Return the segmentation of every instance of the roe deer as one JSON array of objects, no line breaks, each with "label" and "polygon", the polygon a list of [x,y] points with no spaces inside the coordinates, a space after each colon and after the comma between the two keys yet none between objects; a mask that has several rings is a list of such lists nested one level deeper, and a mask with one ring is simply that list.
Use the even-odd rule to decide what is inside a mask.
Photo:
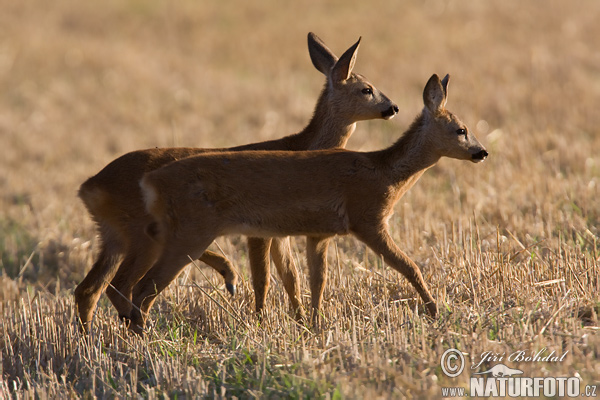
[{"label": "roe deer", "polygon": [[132,310],[130,327],[138,333],[142,332],[147,314],[157,295],[174,280],[188,261],[188,256],[198,257],[215,238],[222,235],[241,234],[259,237],[306,235],[312,299],[313,322],[316,323],[326,277],[326,239],[336,235],[352,234],[384,258],[385,262],[403,274],[416,289],[432,316],[436,316],[437,308],[417,265],[395,245],[388,232],[388,220],[393,213],[394,205],[422,174],[443,156],[477,162],[484,160],[489,154],[463,123],[445,108],[449,76],[441,80],[434,74],[426,84],[423,95],[425,107],[402,137],[388,149],[371,152],[354,152],[341,149],[297,152],[267,151],[209,154],[191,157],[145,174],[140,184],[148,212],[157,220],[147,228],[147,234],[162,245],[163,250],[156,263],[134,289],[134,304],[140,307]]},{"label": "roe deer", "polygon": [[[310,123],[300,132],[280,139],[226,149],[176,148],[150,149],[131,152],[120,157],[108,164],[105,168],[82,184],[78,194],[98,226],[100,237],[100,250],[96,261],[86,277],[75,290],[75,297],[83,329],[91,322],[98,299],[111,281],[113,288],[108,288],[107,294],[122,319],[130,316],[132,288],[152,265],[158,256],[157,247],[144,233],[144,229],[153,219],[146,213],[139,186],[143,174],[163,166],[175,160],[206,152],[258,150],[302,150],[343,147],[353,132],[357,121],[382,118],[390,120],[398,111],[398,107],[362,76],[352,72],[360,43],[360,39],[338,59],[314,33],[308,33],[309,53],[314,66],[327,77],[326,83],[319,97]],[[269,283],[269,250],[298,317],[302,314],[297,273],[286,248],[287,242],[281,239],[249,238],[248,243],[251,268],[256,301],[256,308],[259,313],[264,306]],[[200,259],[214,268],[225,277],[228,291],[234,293],[237,276],[232,266],[226,258],[207,250],[198,254]]]}]

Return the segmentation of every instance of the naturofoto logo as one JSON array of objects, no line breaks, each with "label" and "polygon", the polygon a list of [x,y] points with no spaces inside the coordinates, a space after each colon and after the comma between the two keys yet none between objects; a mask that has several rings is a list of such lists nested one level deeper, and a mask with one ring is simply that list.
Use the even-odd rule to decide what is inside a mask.
[{"label": "naturofoto logo", "polygon": [[511,377],[514,375],[523,374],[523,371],[516,369],[510,368],[503,364],[498,364],[486,371],[475,373],[475,375],[479,375],[484,374],[491,373],[493,377]]},{"label": "naturofoto logo", "polygon": [[[559,356],[553,351],[547,354],[547,349],[543,347],[540,351],[530,354],[520,350],[510,354],[486,352],[481,354],[481,360],[471,367],[472,375],[469,380],[469,389],[461,387],[442,387],[442,397],[557,397],[593,397],[600,396],[596,385],[587,385],[583,387],[581,380],[577,376],[565,377],[526,377],[523,370],[509,366],[504,362],[526,362],[535,363],[562,362],[568,351]],[[447,349],[439,360],[443,372],[447,377],[455,378],[463,372],[465,367],[465,355],[457,349]],[[484,368],[484,363],[491,366]]]}]

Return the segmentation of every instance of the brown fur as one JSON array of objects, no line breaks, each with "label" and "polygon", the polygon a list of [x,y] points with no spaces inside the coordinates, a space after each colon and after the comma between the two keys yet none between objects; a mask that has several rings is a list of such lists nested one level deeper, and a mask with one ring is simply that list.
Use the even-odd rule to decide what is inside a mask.
[{"label": "brown fur", "polygon": [[187,262],[187,256],[197,257],[218,235],[243,234],[259,237],[306,235],[311,284],[313,317],[317,316],[326,279],[327,240],[334,235],[352,234],[384,258],[388,264],[403,274],[417,290],[431,315],[436,316],[436,306],[418,267],[393,242],[388,232],[388,220],[397,201],[415,183],[425,170],[432,166],[443,156],[478,162],[487,157],[487,152],[461,121],[444,108],[447,96],[448,76],[442,81],[434,74],[424,89],[424,110],[407,131],[395,144],[384,150],[366,153],[349,151],[343,149],[294,152],[246,152],[213,154],[191,157],[146,174],[140,183],[148,211],[156,219],[158,235],[154,238],[165,246],[159,260],[135,288],[134,302],[142,311],[132,310],[132,328],[139,332],[144,325],[145,317],[155,298],[180,272]]},{"label": "brown fur", "polygon": [[[152,219],[145,210],[138,182],[145,173],[186,157],[208,152],[259,150],[301,150],[343,147],[354,130],[356,121],[379,118],[391,118],[397,111],[397,106],[363,77],[352,72],[360,40],[347,50],[339,60],[316,35],[310,33],[308,39],[310,56],[314,66],[328,77],[318,100],[311,121],[303,131],[280,139],[226,149],[176,148],[152,149],[135,151],[119,157],[81,185],[79,195],[98,226],[101,239],[99,255],[91,270],[74,292],[82,324],[85,328],[91,320],[98,300],[110,281],[115,290],[108,288],[107,294],[121,316],[127,318],[130,313],[132,288],[153,264],[158,254],[157,245],[143,233]],[[256,300],[256,308],[259,312],[264,306],[268,285],[270,250],[293,307],[301,316],[298,275],[287,250],[287,242],[279,238],[251,238],[248,243]],[[224,275],[229,291],[234,292],[237,278],[234,268],[227,259],[216,253],[208,251],[199,253],[198,257]],[[373,90],[370,95],[361,92],[366,88]]]}]

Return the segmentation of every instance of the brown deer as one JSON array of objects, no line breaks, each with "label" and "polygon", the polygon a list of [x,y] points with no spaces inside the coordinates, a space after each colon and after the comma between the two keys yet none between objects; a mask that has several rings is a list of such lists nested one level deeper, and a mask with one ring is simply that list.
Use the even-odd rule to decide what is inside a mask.
[{"label": "brown deer", "polygon": [[131,315],[131,328],[138,332],[142,331],[147,314],[156,297],[181,272],[189,257],[198,257],[215,238],[222,235],[241,234],[257,237],[306,235],[312,297],[313,319],[318,315],[327,273],[326,255],[328,239],[336,235],[352,234],[382,256],[389,265],[403,274],[415,288],[432,316],[436,316],[437,308],[417,265],[396,246],[388,232],[388,220],[393,213],[394,205],[422,174],[443,156],[475,162],[483,161],[489,155],[477,139],[457,117],[445,109],[448,91],[448,74],[442,81],[434,74],[428,81],[423,94],[425,106],[422,112],[397,142],[387,149],[365,153],[340,149],[296,152],[272,151],[208,154],[188,158],[146,174],[140,183],[148,212],[154,216],[156,223],[148,225],[147,234],[163,246],[161,257],[134,289],[134,308]]},{"label": "brown deer", "polygon": [[[398,107],[362,76],[352,72],[361,38],[338,59],[314,33],[308,33],[309,53],[314,66],[327,77],[326,82],[317,102],[311,121],[301,132],[275,140],[225,149],[179,148],[150,149],[131,152],[116,159],[80,186],[79,195],[98,226],[100,237],[100,250],[96,261],[85,278],[75,290],[75,297],[84,330],[91,320],[98,300],[104,290],[122,318],[130,316],[132,288],[152,265],[158,256],[157,245],[144,234],[144,229],[154,219],[146,212],[138,183],[144,174],[179,159],[207,152],[259,150],[304,150],[343,147],[353,132],[357,121],[382,118],[390,120],[398,111]],[[256,309],[260,312],[264,306],[269,283],[269,251],[283,281],[293,309],[297,311],[299,318],[302,314],[297,273],[287,250],[288,242],[280,238],[273,239],[261,237],[248,239],[250,261],[256,300]],[[225,277],[227,290],[234,294],[237,276],[228,259],[218,254],[204,249],[198,255],[199,259],[213,267]],[[106,288],[111,280],[111,287]]]},{"label": "brown deer", "polygon": [[130,327],[138,333],[142,331],[148,311],[159,293],[173,281],[188,262],[188,256],[198,257],[215,238],[222,235],[241,234],[257,237],[306,235],[314,323],[321,304],[327,270],[326,258],[327,240],[335,235],[352,234],[384,258],[385,262],[404,275],[415,288],[432,316],[436,316],[437,308],[417,265],[395,245],[388,232],[388,220],[393,213],[394,205],[422,174],[443,156],[475,162],[483,161],[489,154],[463,123],[445,108],[449,76],[441,80],[434,74],[426,84],[423,95],[425,107],[409,128],[394,145],[386,149],[372,152],[355,152],[342,149],[294,152],[272,151],[210,154],[192,157],[145,174],[140,184],[148,211],[157,221],[149,226],[146,232],[163,246],[162,253],[155,265],[135,287],[133,302],[140,307],[132,310]]}]

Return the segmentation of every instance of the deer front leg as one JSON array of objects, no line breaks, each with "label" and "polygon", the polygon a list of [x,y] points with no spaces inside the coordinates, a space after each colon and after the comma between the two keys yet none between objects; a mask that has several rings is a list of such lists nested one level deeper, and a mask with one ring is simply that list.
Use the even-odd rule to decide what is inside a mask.
[{"label": "deer front leg", "polygon": [[252,281],[255,294],[255,308],[258,315],[260,316],[265,304],[270,281],[270,262],[269,255],[271,244],[271,239],[267,239],[252,237],[248,237],[248,251],[252,277]]},{"label": "deer front leg", "polygon": [[312,322],[314,326],[319,326],[319,313],[321,308],[322,298],[327,278],[327,251],[330,238],[328,237],[307,237],[307,258],[310,276]]},{"label": "deer front leg", "polygon": [[229,260],[225,257],[217,253],[213,252],[209,250],[206,250],[199,259],[201,261],[205,263],[214,269],[218,272],[224,277],[226,285],[227,290],[232,296],[235,295],[237,282],[238,278],[237,273],[235,269]]},{"label": "deer front leg", "polygon": [[430,315],[434,318],[437,313],[437,309],[435,301],[429,291],[418,266],[403,252],[398,248],[385,228],[375,229],[377,227],[369,227],[369,229],[361,232],[356,232],[356,236],[368,246],[377,254],[383,256],[385,262],[393,268],[405,276],[417,291],[425,304]]},{"label": "deer front leg", "polygon": [[273,238],[271,245],[271,256],[277,268],[278,273],[283,282],[284,287],[289,297],[292,309],[295,314],[296,320],[302,320],[304,317],[304,309],[303,309],[300,297],[300,283],[297,269],[291,254],[289,237],[284,239],[278,238]]}]

